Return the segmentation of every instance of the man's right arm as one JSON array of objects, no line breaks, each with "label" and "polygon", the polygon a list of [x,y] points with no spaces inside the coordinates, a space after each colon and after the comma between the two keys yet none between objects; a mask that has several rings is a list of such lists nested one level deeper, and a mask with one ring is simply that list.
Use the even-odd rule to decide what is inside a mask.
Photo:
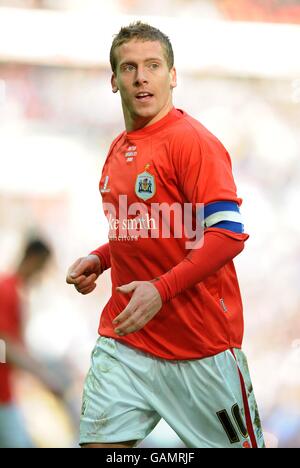
[{"label": "man's right arm", "polygon": [[11,316],[11,311],[14,306],[10,295],[5,291],[4,287],[0,287],[0,338],[5,344],[5,362],[17,368],[28,372],[34,375],[41,380],[46,387],[55,394],[59,396],[62,396],[64,389],[62,385],[52,373],[33,357],[29,353],[21,342],[15,338],[14,326],[12,325]]},{"label": "man's right arm", "polygon": [[111,268],[110,247],[109,243],[108,242],[107,244],[106,244],[91,252],[90,255],[97,255],[100,260],[102,270],[101,273],[102,273],[108,269]]},{"label": "man's right arm", "polygon": [[59,380],[57,376],[49,370],[41,362],[37,360],[28,352],[24,346],[20,344],[10,336],[11,335],[0,330],[0,338],[5,342],[6,348],[6,359],[7,363],[18,369],[24,370],[37,378],[54,394],[59,397],[62,397],[65,389],[63,384]]}]

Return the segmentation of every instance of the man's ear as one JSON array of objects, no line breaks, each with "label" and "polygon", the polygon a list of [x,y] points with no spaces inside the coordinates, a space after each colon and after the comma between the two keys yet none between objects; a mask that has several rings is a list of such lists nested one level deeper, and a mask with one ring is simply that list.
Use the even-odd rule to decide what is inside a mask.
[{"label": "man's ear", "polygon": [[114,73],[113,72],[111,79],[112,92],[115,93],[119,92],[118,91],[118,89],[116,77]]},{"label": "man's ear", "polygon": [[172,67],[169,73],[170,75],[170,85],[171,89],[175,89],[173,88],[177,87],[177,73],[175,67]]}]

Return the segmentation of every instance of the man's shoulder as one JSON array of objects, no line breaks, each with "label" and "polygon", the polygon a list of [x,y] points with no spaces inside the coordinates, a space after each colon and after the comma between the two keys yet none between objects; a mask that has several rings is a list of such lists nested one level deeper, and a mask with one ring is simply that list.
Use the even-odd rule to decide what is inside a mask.
[{"label": "man's shoulder", "polygon": [[123,139],[125,137],[126,133],[124,130],[123,132],[121,132],[118,136],[114,138],[110,146],[110,151],[115,147],[117,143]]},{"label": "man's shoulder", "polygon": [[4,298],[10,297],[15,294],[17,283],[17,276],[13,274],[0,273],[0,295]]},{"label": "man's shoulder", "polygon": [[124,131],[118,135],[111,143],[108,150],[106,151],[106,155],[105,162],[103,167],[103,171],[105,166],[109,159],[116,147],[118,147],[118,143],[119,143],[123,140],[125,133]]},{"label": "man's shoulder", "polygon": [[173,136],[175,141],[181,146],[198,144],[201,146],[219,146],[217,147],[223,146],[219,139],[198,120],[185,112],[183,118],[178,121],[178,125],[176,125],[176,131],[174,128]]},{"label": "man's shoulder", "polygon": [[4,285],[11,284],[14,278],[14,275],[7,273],[0,273],[0,286]]}]

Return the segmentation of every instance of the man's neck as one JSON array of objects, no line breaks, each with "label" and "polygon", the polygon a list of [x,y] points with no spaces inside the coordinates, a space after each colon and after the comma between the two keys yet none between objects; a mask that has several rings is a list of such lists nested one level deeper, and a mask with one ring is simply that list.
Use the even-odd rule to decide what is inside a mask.
[{"label": "man's neck", "polygon": [[161,111],[154,116],[149,118],[145,118],[138,116],[133,117],[130,113],[127,114],[125,110],[123,109],[125,124],[126,130],[127,132],[131,132],[136,131],[154,124],[165,117],[172,109],[173,105],[172,101],[167,103],[167,105],[162,108]]}]

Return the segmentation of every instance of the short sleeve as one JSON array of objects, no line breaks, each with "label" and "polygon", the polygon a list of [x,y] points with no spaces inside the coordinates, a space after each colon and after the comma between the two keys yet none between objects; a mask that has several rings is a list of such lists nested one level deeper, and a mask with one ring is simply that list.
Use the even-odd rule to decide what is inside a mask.
[{"label": "short sleeve", "polygon": [[180,186],[183,193],[188,202],[193,203],[204,203],[205,205],[216,201],[234,201],[239,205],[243,202],[237,195],[237,191],[232,172],[232,168],[231,159],[227,151],[218,139],[213,136],[209,137],[203,138],[194,131],[190,131],[182,140],[179,153],[175,161],[175,167]]},{"label": "short sleeve", "polygon": [[237,196],[237,190],[232,171],[232,165],[230,155],[219,140],[207,131],[202,135],[198,134],[196,130],[192,129],[182,137],[178,152],[174,162],[178,182],[185,201],[193,205],[202,204],[204,211],[196,211],[201,214],[201,221],[206,230],[218,230],[229,235],[237,239],[246,240],[249,236],[244,233],[244,226],[240,209],[243,200]]}]

